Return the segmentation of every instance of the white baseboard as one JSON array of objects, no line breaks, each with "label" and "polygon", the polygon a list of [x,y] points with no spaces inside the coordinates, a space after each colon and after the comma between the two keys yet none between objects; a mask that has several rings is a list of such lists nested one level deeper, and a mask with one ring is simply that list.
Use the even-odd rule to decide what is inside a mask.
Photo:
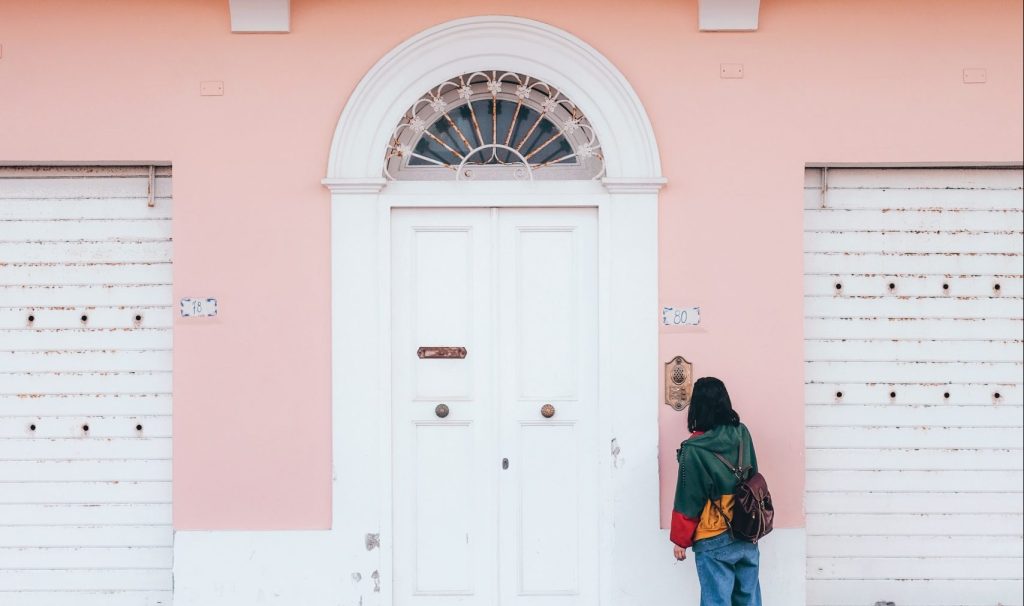
[{"label": "white baseboard", "polygon": [[[342,584],[353,585],[352,574],[341,569],[336,540],[330,531],[178,531],[175,537],[174,562],[174,606],[334,606],[350,602],[338,602],[338,596],[345,593]],[[372,592],[368,579],[362,584]]]},{"label": "white baseboard", "polygon": [[[176,533],[174,566],[175,606],[374,606],[380,604],[388,580],[375,573],[374,556],[354,535],[346,539],[342,533],[327,531],[182,531]],[[761,543],[761,579],[764,603],[769,605],[798,606],[805,603],[805,529],[777,529]],[[671,546],[666,536],[662,549],[636,555],[636,560],[649,562],[649,567],[661,571],[657,576],[645,575],[640,587],[631,588],[628,579],[621,579],[622,591],[611,606],[638,604],[645,606],[696,606],[699,602],[699,589],[692,558],[684,562],[671,564]]]}]

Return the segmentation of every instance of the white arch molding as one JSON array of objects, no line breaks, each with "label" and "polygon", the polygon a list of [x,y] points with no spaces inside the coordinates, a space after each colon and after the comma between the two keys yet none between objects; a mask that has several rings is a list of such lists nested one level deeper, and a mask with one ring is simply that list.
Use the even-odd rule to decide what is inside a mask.
[{"label": "white arch molding", "polygon": [[610,181],[628,180],[657,186],[663,183],[659,154],[653,130],[641,102],[623,75],[600,53],[580,39],[552,26],[521,18],[488,16],[460,19],[435,26],[407,40],[383,57],[362,79],[345,106],[333,138],[325,184],[379,179],[388,137],[406,110],[427,90],[458,74],[498,69],[523,73],[556,85],[581,108],[596,129],[606,153],[607,174]]},{"label": "white arch molding", "polygon": [[[593,455],[601,469],[599,542],[601,546],[601,604],[660,604],[678,581],[668,556],[667,533],[659,529],[658,442],[657,223],[658,192],[664,183],[655,136],[641,102],[623,75],[590,45],[552,26],[521,18],[485,16],[451,21],[423,31],[389,52],[364,77],[345,106],[334,135],[324,185],[331,190],[332,278],[333,543],[337,569],[379,582],[379,591],[367,592],[368,583],[340,583],[341,598],[388,606],[392,603],[390,344],[390,209],[401,207],[587,206],[597,208],[599,228],[599,291],[598,295],[600,392],[598,405],[600,450]],[[558,87],[581,108],[595,129],[605,155],[606,177],[599,181],[384,181],[383,166],[388,141],[396,124],[414,101],[437,84],[465,72],[503,70],[530,75]]]}]

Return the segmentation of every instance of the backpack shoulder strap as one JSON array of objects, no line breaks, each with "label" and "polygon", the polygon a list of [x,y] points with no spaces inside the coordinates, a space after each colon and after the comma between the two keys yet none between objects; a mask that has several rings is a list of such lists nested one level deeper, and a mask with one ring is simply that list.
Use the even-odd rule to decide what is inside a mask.
[{"label": "backpack shoulder strap", "polygon": [[714,456],[730,469],[730,471],[735,471],[736,469],[731,462],[718,453],[712,452],[713,456]]},{"label": "backpack shoulder strap", "polygon": [[738,460],[735,466],[723,456],[716,452],[712,452],[713,455],[724,464],[737,479],[742,482],[746,479],[747,472],[750,468],[743,466],[744,458],[744,440],[741,433],[738,449]]},{"label": "backpack shoulder strap", "polygon": [[718,453],[713,452],[712,454],[726,466],[734,476],[740,477],[741,469],[735,466],[729,461],[724,457]]}]

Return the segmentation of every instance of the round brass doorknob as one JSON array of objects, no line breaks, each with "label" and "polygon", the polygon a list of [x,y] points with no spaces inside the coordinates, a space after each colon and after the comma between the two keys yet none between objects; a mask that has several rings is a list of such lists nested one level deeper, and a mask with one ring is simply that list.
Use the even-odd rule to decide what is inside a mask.
[{"label": "round brass doorknob", "polygon": [[540,411],[543,417],[548,418],[553,417],[556,411],[555,407],[549,403],[542,406]]},{"label": "round brass doorknob", "polygon": [[445,404],[438,404],[435,408],[435,413],[437,417],[441,418],[445,418],[449,415],[450,411],[449,407]]}]

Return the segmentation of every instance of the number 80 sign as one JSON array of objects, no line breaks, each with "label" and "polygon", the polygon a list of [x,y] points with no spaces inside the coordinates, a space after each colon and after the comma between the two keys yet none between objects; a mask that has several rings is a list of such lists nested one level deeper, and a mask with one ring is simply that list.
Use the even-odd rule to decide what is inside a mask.
[{"label": "number 80 sign", "polygon": [[663,307],[662,314],[663,325],[668,326],[682,326],[686,325],[695,326],[700,324],[700,307],[681,308],[669,307]]}]

